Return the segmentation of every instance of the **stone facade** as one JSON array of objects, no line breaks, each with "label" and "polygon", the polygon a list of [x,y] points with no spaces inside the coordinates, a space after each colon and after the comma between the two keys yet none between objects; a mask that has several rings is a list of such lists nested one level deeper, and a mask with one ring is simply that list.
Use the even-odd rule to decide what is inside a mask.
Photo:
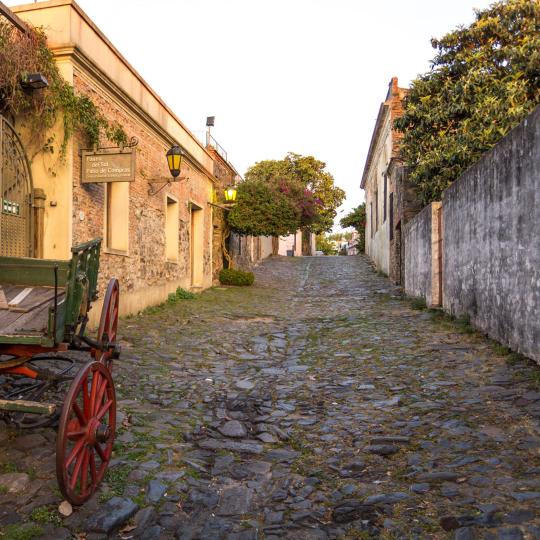
[{"label": "stone facade", "polygon": [[265,259],[269,257],[273,254],[273,238],[269,236],[262,236],[258,237],[248,236],[241,236],[232,232],[229,242],[229,250],[232,257],[234,267],[249,270]]},{"label": "stone facade", "polygon": [[401,116],[403,109],[402,102],[408,90],[399,87],[397,77],[392,77],[386,98],[380,107],[362,177],[361,188],[365,190],[366,210],[366,253],[378,269],[386,274],[396,283],[403,283],[402,226],[418,209],[414,192],[408,184],[406,172],[399,159],[399,143],[403,135],[393,128],[394,121]]},{"label": "stone facade", "polygon": [[[226,263],[223,248],[223,242],[227,227],[226,222],[226,210],[214,205],[213,210],[213,217],[212,264],[213,262],[212,274],[214,283],[219,282],[219,273],[224,267]],[[234,167],[219,154],[213,146],[207,146],[207,149],[214,161],[214,175],[216,179],[214,203],[223,202],[223,192],[226,187],[234,185],[238,174]],[[228,238],[225,242],[229,245]]]},{"label": "stone facade", "polygon": [[408,295],[425,297],[427,305],[440,305],[453,316],[469,318],[472,324],[493,338],[514,350],[540,362],[540,212],[538,202],[540,187],[540,106],[535,111],[471,167],[444,192],[442,203],[433,203],[425,208],[404,227],[405,253],[405,290]]},{"label": "stone facade", "polygon": [[[211,286],[213,270],[212,236],[213,226],[213,209],[208,203],[212,201],[215,181],[213,158],[127,62],[78,6],[70,0],[56,0],[14,8],[21,18],[44,28],[62,74],[78,93],[88,95],[110,122],[119,122],[128,136],[137,138],[135,179],[121,189],[126,193],[125,216],[114,216],[126,230],[126,244],[121,251],[109,245],[110,230],[106,222],[109,183],[81,184],[81,151],[89,145],[78,135],[69,142],[65,162],[54,162],[55,174],[51,174],[51,157],[44,156],[34,160],[32,166],[36,187],[43,189],[47,198],[45,203],[43,256],[47,258],[68,259],[71,246],[98,237],[103,237],[99,281],[100,297],[109,278],[116,277],[120,280],[121,294],[120,313],[125,315],[163,301],[178,287],[197,289]],[[166,164],[165,153],[174,144],[180,144],[186,153],[179,181],[167,183],[171,178]],[[169,240],[173,248],[166,250],[166,217],[168,205],[177,205]],[[99,302],[92,311],[93,323],[101,310]],[[99,146],[111,146],[111,142],[101,141]]]},{"label": "stone facade", "polygon": [[404,226],[403,231],[404,261],[405,270],[404,275],[404,289],[407,296],[424,298],[429,307],[439,306],[441,302],[441,293],[440,286],[441,282],[440,235],[440,218],[441,202],[435,202],[426,207]]},{"label": "stone facade", "polygon": [[468,316],[473,324],[494,339],[540,363],[540,106],[449,187],[443,195],[443,308],[455,316]]}]

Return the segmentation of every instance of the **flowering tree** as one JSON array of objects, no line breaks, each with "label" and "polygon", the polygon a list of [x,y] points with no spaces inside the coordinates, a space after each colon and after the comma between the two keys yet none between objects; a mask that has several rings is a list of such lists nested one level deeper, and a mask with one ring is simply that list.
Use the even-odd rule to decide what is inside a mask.
[{"label": "flowering tree", "polygon": [[231,229],[241,234],[277,236],[290,234],[301,228],[313,226],[317,223],[320,204],[312,192],[296,182],[282,178],[276,181],[266,181],[258,179],[252,179],[242,182],[238,187],[237,202],[227,216],[228,223]]},{"label": "flowering tree", "polygon": [[[303,227],[307,228],[311,231],[317,233],[331,230],[338,208],[345,198],[345,192],[340,188],[335,186],[333,177],[326,169],[326,164],[316,159],[312,156],[303,156],[293,153],[288,153],[283,160],[270,160],[260,161],[248,169],[245,176],[245,183],[260,182],[267,184],[269,189],[287,196],[291,204],[297,208],[299,212],[296,228],[291,229],[286,227],[291,232]],[[236,212],[230,212],[230,217],[234,220],[243,208],[240,204],[243,190],[240,185]]]}]

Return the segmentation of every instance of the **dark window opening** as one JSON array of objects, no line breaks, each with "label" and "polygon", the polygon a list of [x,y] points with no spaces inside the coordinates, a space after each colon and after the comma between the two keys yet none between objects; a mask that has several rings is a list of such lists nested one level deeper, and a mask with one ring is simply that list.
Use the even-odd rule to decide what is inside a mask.
[{"label": "dark window opening", "polygon": [[390,193],[389,198],[389,235],[390,241],[392,241],[394,237],[394,216],[393,193]]},{"label": "dark window opening", "polygon": [[387,218],[387,176],[385,172],[384,177],[384,191],[383,210],[383,222],[385,222]]},{"label": "dark window opening", "polygon": [[378,229],[379,220],[378,219],[378,191],[375,191],[375,231],[379,230]]}]

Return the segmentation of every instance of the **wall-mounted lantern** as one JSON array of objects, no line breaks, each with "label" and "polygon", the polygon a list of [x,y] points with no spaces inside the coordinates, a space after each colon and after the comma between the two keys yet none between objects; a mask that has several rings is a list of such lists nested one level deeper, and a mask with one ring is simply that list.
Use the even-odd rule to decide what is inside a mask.
[{"label": "wall-mounted lantern", "polygon": [[229,186],[224,190],[224,194],[226,203],[230,204],[235,202],[236,201],[237,193],[237,189],[233,186]]},{"label": "wall-mounted lantern", "polygon": [[175,145],[170,148],[166,154],[167,162],[169,170],[172,176],[176,178],[180,175],[182,163],[184,155],[184,151],[177,145]]},{"label": "wall-mounted lantern", "polygon": [[36,90],[44,88],[49,86],[47,78],[41,73],[30,73],[22,76],[20,83],[22,87],[26,90]]},{"label": "wall-mounted lantern", "polygon": [[[181,168],[185,154],[184,150],[178,145],[173,145],[166,153],[167,165],[172,178],[159,178],[148,180],[151,187],[147,194],[151,195],[155,195],[161,191],[164,188],[172,183],[187,179],[190,180],[187,176],[180,177]],[[161,184],[165,184],[157,190],[151,184]]]}]

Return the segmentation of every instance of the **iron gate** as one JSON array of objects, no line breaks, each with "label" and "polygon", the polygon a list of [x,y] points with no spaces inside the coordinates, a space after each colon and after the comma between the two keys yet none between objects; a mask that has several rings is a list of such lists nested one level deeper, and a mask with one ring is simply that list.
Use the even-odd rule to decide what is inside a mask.
[{"label": "iron gate", "polygon": [[32,257],[33,251],[32,179],[28,161],[22,144],[14,128],[4,117],[0,116],[0,256]]}]

